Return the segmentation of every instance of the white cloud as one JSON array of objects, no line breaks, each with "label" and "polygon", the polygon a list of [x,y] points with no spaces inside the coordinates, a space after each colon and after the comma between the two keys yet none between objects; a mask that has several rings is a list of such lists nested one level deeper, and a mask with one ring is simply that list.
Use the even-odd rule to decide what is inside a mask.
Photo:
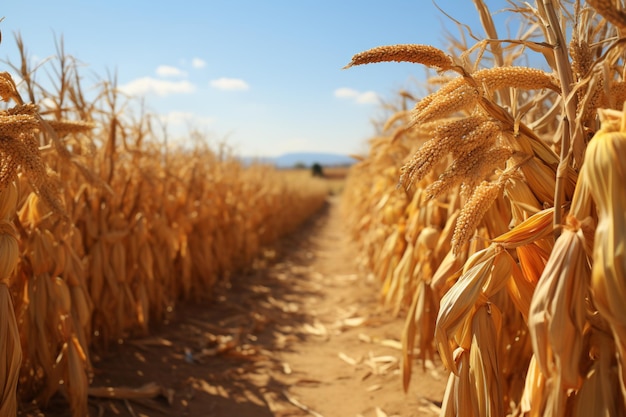
[{"label": "white cloud", "polygon": [[210,85],[215,88],[222,90],[235,91],[245,91],[250,89],[248,83],[241,79],[223,77],[218,79],[212,80],[210,81]]},{"label": "white cloud", "polygon": [[202,68],[206,66],[206,62],[203,60],[199,58],[193,58],[192,61],[192,67],[197,69]]},{"label": "white cloud", "polygon": [[359,93],[355,90],[350,88],[342,87],[344,88],[340,88],[336,89],[334,93],[335,97],[340,98],[352,98],[357,97]]},{"label": "white cloud", "polygon": [[189,112],[173,111],[166,114],[162,114],[158,115],[159,120],[165,123],[169,126],[176,127],[184,126],[185,127],[207,127],[215,123],[215,119],[211,117],[204,116],[200,116],[196,114]]},{"label": "white cloud", "polygon": [[195,92],[196,86],[188,81],[173,81],[161,80],[150,77],[143,77],[134,80],[124,85],[120,86],[120,90],[125,93],[132,96],[139,96],[153,93],[161,96],[165,96],[173,94],[187,94]]},{"label": "white cloud", "polygon": [[335,90],[334,92],[334,96],[341,99],[348,99],[353,100],[357,103],[362,104],[374,104],[379,103],[379,96],[374,91],[370,91],[360,92],[354,89],[343,87]]},{"label": "white cloud", "polygon": [[157,75],[164,77],[183,77],[187,75],[186,72],[185,72],[180,69],[176,67],[165,65],[161,65],[157,67],[156,71]]}]

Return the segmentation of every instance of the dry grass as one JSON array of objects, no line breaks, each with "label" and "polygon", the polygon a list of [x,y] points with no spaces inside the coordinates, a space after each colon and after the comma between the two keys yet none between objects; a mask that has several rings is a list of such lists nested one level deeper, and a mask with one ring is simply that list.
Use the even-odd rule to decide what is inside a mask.
[{"label": "dry grass", "polygon": [[[436,89],[411,105],[411,94],[403,94],[376,138],[372,138],[369,156],[350,170],[343,203],[356,240],[361,244],[363,264],[381,279],[383,301],[396,313],[406,310],[404,382],[408,384],[415,346],[423,360],[438,352],[451,372],[440,415],[505,416],[626,415],[626,344],[624,237],[626,233],[624,190],[624,94],[624,43],[620,36],[624,12],[611,1],[513,4],[508,11],[520,19],[519,39],[500,39],[484,1],[475,0],[487,36],[468,47],[466,40],[450,39],[449,52],[427,50],[430,57],[455,64],[441,65],[425,58],[425,46],[380,47],[354,57],[353,64],[398,60],[398,50],[413,56],[400,59],[439,68]],[[528,51],[542,55],[544,69],[529,67]]]}]

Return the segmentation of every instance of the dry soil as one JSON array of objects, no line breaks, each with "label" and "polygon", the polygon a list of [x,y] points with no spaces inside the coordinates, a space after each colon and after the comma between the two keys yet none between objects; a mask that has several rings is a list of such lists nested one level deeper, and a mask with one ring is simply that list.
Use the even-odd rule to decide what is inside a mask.
[{"label": "dry soil", "polygon": [[[357,267],[355,248],[343,227],[337,197],[330,197],[325,207],[298,231],[284,238],[272,250],[268,249],[250,271],[238,274],[216,290],[209,300],[178,305],[167,322],[155,327],[150,336],[127,340],[111,348],[94,362],[95,377],[89,402],[91,416],[142,417],[178,416],[197,417],[278,417],[295,416],[336,417],[437,416],[447,377],[440,364],[432,364],[425,370],[416,363],[408,394],[401,388],[399,339],[404,319],[393,316],[379,302],[379,284]],[[45,411],[23,406],[20,416],[70,416],[64,398],[54,398]]]}]

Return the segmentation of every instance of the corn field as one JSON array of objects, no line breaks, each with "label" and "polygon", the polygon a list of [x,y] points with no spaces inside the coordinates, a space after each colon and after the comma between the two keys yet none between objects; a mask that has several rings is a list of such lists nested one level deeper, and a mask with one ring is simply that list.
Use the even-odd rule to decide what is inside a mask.
[{"label": "corn field", "polygon": [[183,300],[206,299],[218,282],[225,282],[236,272],[251,265],[261,249],[292,230],[322,206],[328,191],[321,180],[290,178],[265,165],[244,166],[232,156],[226,145],[208,146],[201,134],[192,134],[186,146],[169,145],[159,134],[158,125],[148,112],[131,113],[128,108],[133,100],[120,94],[113,80],[100,80],[93,98],[87,98],[77,62],[57,45],[57,56],[47,64],[50,88],[36,81],[41,72],[31,68],[21,38],[16,38],[23,56],[17,65],[8,64],[20,82],[8,72],[0,72],[0,95],[7,105],[0,113],[0,199],[2,259],[0,299],[2,353],[0,387],[0,416],[16,416],[18,404],[34,401],[43,406],[58,392],[66,397],[73,416],[88,416],[87,403],[93,371],[92,353],[105,351],[109,345],[129,337],[147,334],[152,323],[159,323]]},{"label": "corn field", "polygon": [[380,123],[377,136],[371,139],[369,154],[350,171],[343,202],[350,229],[361,250],[360,262],[380,279],[382,300],[394,313],[407,315],[403,332],[403,382],[406,390],[415,360],[433,360],[437,354],[450,373],[442,405],[441,416],[626,416],[626,136],[626,49],[623,36],[626,30],[626,13],[621,2],[612,0],[512,2],[502,6],[511,17],[509,32],[518,34],[509,40],[500,36],[485,1],[474,0],[485,34],[471,33],[459,22],[462,38],[448,37],[448,51],[421,44],[384,45],[356,54],[346,67],[383,62],[412,62],[430,70],[424,96],[402,90],[394,103],[387,103],[388,118]]}]

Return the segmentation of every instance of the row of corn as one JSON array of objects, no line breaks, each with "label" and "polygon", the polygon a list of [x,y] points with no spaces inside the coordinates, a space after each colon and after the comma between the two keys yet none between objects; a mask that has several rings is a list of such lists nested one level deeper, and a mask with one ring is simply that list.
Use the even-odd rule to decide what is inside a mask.
[{"label": "row of corn", "polygon": [[15,68],[22,80],[18,86],[9,73],[0,73],[0,97],[9,104],[0,113],[0,242],[2,250],[0,301],[2,353],[0,387],[0,416],[16,415],[18,404],[36,401],[42,408],[55,393],[67,397],[73,416],[88,416],[87,399],[93,368],[91,351],[103,352],[110,343],[149,331],[151,322],[160,321],[180,300],[207,297],[218,281],[229,279],[234,273],[250,266],[262,248],[296,227],[323,205],[327,191],[322,180],[292,179],[269,167],[258,165],[244,167],[221,145],[213,149],[194,134],[184,146],[169,146],[156,132],[149,116],[141,112],[135,117],[126,107],[133,101],[123,98],[111,82],[102,81],[99,93],[90,99],[85,98],[75,62],[59,48],[60,55],[49,63],[57,77],[49,90],[37,82],[26,58]]},{"label": "row of corn", "polygon": [[626,416],[626,176],[625,45],[621,36],[626,28],[626,12],[610,1],[567,2],[539,1],[534,4],[510,1],[508,10],[520,25],[517,39],[501,39],[485,2],[474,0],[485,34],[474,46],[452,38],[448,53],[428,45],[410,44],[377,47],[354,56],[348,67],[377,62],[413,62],[437,71],[429,74],[426,94],[418,101],[408,92],[399,93],[398,103],[389,103],[390,115],[371,142],[370,154],[350,171],[343,200],[350,228],[361,248],[361,262],[380,279],[382,299],[397,314],[407,314],[403,335],[403,384],[408,387],[414,362],[439,356],[450,373],[442,404],[441,416]]}]

